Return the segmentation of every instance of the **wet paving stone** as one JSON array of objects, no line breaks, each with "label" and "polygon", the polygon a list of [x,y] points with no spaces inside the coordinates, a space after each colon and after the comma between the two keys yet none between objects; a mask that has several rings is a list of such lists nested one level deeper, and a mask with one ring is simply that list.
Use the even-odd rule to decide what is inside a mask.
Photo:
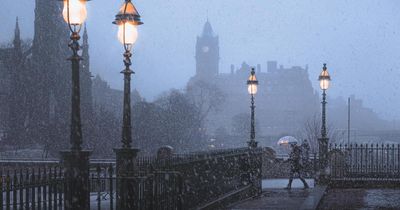
[{"label": "wet paving stone", "polygon": [[270,189],[262,194],[260,197],[249,200],[236,205],[229,208],[228,209],[236,210],[255,209],[287,210],[297,210],[310,194],[311,190],[309,189],[305,190],[301,189],[294,189],[290,190],[280,189]]},{"label": "wet paving stone", "polygon": [[339,210],[367,210],[371,209],[400,210],[400,189],[329,189],[326,193],[321,202],[318,208],[322,210],[328,209]]}]

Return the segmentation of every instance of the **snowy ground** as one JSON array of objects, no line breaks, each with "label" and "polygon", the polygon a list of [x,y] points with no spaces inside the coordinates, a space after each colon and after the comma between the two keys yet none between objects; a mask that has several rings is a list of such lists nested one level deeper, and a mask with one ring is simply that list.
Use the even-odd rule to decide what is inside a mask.
[{"label": "snowy ground", "polygon": [[318,209],[394,209],[400,209],[400,189],[332,189],[327,192],[322,201]]},{"label": "snowy ground", "polygon": [[[262,186],[263,190],[270,189],[284,188],[286,187],[288,183],[288,179],[284,179],[280,178],[281,179],[264,179],[262,182]],[[292,184],[292,188],[303,188],[303,186],[302,182],[298,179],[294,179]],[[306,179],[306,181],[309,185],[311,189],[312,188],[314,187],[314,179]]]},{"label": "snowy ground", "polygon": [[[281,188],[282,189],[287,186],[288,180],[289,179],[266,179],[262,181],[262,186],[263,190],[274,189]],[[97,195],[92,193],[91,198],[91,208],[92,210],[97,209]],[[104,197],[108,200],[102,200],[101,203],[101,209],[110,209],[109,206],[110,205],[108,196]],[[300,180],[295,178],[292,184],[292,188],[296,189],[297,188],[303,188],[303,186]],[[307,182],[311,188],[314,187],[314,180],[312,179],[306,179]],[[307,190],[302,192],[307,193]],[[115,202],[114,200],[114,204],[115,206]]]}]

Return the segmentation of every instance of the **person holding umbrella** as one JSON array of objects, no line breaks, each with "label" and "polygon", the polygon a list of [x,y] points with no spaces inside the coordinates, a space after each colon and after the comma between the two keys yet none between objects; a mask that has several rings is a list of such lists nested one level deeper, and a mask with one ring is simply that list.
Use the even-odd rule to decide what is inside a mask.
[{"label": "person holding umbrella", "polygon": [[297,174],[299,179],[303,182],[304,186],[305,189],[309,188],[308,184],[302,176],[301,172],[302,170],[302,165],[300,164],[301,158],[301,150],[300,146],[297,145],[297,141],[290,141],[289,144],[291,147],[291,151],[289,155],[290,171],[289,183],[285,189],[291,189],[292,182],[295,174]]}]

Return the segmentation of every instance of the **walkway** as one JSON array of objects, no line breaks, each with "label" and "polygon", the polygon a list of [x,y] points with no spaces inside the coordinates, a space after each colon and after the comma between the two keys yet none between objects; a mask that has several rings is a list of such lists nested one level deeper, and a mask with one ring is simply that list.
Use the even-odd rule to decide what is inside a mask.
[{"label": "walkway", "polygon": [[282,189],[286,186],[288,179],[274,179],[272,180],[263,180],[263,194],[259,197],[253,199],[247,200],[232,206],[228,209],[236,210],[255,209],[287,210],[310,209],[316,209],[317,205],[323,194],[326,188],[324,187],[317,187],[313,188],[314,184],[313,180],[307,180],[307,181],[311,187],[310,189],[303,189],[300,180],[295,180],[293,184],[293,188],[290,190]]},{"label": "walkway", "polygon": [[400,209],[400,189],[332,189],[327,191],[327,193],[322,200],[320,204],[319,209],[323,210],[326,209],[346,209],[350,210],[367,209],[394,209]]}]

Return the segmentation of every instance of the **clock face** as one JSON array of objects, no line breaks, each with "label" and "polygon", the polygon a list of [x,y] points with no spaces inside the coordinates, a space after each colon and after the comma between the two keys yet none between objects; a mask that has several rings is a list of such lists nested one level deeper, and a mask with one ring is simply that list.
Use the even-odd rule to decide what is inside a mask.
[{"label": "clock face", "polygon": [[207,52],[209,51],[209,47],[208,46],[204,46],[202,49],[202,51],[206,53]]}]

